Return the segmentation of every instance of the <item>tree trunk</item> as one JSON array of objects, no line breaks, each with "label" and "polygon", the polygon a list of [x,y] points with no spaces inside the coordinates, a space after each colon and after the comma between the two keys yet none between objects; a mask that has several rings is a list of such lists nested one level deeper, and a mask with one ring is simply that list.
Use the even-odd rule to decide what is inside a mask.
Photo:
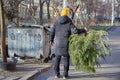
[{"label": "tree trunk", "polygon": [[49,8],[50,4],[50,0],[47,0],[46,3],[47,7],[47,11],[48,19],[50,19],[50,13]]},{"label": "tree trunk", "polygon": [[0,13],[1,19],[0,17],[1,21],[0,19],[1,23],[1,50],[2,58],[3,62],[7,62],[6,49],[6,30],[4,17],[3,12],[3,4],[2,0],[0,0]]},{"label": "tree trunk", "polygon": [[112,0],[112,4],[111,2],[112,8],[112,14],[111,17],[112,15],[111,20],[111,26],[113,26],[114,18],[114,0]]},{"label": "tree trunk", "polygon": [[43,8],[42,1],[40,0],[39,1],[40,10],[39,15],[40,25],[43,25],[43,16],[42,18],[43,14]]}]

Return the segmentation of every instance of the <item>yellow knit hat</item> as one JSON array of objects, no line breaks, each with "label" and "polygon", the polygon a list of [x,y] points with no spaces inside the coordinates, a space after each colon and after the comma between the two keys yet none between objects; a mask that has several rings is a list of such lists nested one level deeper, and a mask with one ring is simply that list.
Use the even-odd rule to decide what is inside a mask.
[{"label": "yellow knit hat", "polygon": [[69,12],[69,9],[67,8],[63,8],[61,14],[61,16],[68,16]]}]

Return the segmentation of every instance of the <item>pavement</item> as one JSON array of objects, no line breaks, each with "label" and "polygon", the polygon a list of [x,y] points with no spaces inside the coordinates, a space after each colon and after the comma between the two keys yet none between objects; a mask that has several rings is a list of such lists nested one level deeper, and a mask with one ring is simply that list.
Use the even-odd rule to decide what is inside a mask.
[{"label": "pavement", "polygon": [[[50,61],[47,63],[43,63],[42,61],[34,59],[29,59],[23,60],[18,58],[18,62],[16,64],[16,69],[12,71],[2,70],[0,70],[0,80],[33,80],[34,76],[35,78],[36,76],[41,74],[47,71],[51,68],[52,64],[52,61]],[[9,59],[8,60],[9,62]]]},{"label": "pavement", "polygon": [[[115,28],[112,32],[109,32],[109,40],[107,41],[110,45],[111,49],[111,57],[107,56],[106,57],[106,61],[102,60],[100,60],[101,67],[95,67],[96,69],[96,75],[88,73],[85,73],[80,70],[78,70],[76,71],[74,67],[74,64],[73,66],[71,62],[69,73],[69,77],[70,76],[68,80],[120,80],[120,27]],[[52,68],[47,72],[40,75],[33,80],[63,80],[62,76],[63,78],[62,72],[63,74],[63,66],[62,62],[64,61],[61,61],[61,65],[60,68],[61,72],[59,73],[61,73],[60,78],[56,79],[54,77],[54,69]]]}]

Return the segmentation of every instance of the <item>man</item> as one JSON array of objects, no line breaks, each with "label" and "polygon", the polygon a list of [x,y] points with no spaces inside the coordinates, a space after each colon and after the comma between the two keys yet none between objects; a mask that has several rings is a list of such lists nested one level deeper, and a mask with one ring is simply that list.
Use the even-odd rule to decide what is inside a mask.
[{"label": "man", "polygon": [[55,78],[59,78],[60,76],[60,65],[61,57],[63,57],[64,68],[63,79],[69,78],[68,77],[69,65],[70,57],[68,51],[69,42],[69,38],[72,33],[77,34],[86,33],[87,31],[87,29],[77,29],[74,25],[71,20],[68,16],[68,11],[70,11],[66,8],[63,8],[61,14],[61,16],[55,21],[54,25],[51,30],[50,37],[50,44],[52,47],[54,43],[55,51],[55,59],[54,66],[55,74]]}]

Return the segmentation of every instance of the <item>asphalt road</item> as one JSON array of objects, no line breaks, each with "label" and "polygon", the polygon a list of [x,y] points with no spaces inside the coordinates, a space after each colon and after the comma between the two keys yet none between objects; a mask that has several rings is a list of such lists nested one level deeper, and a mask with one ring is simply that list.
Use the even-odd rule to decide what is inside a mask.
[{"label": "asphalt road", "polygon": [[[110,44],[112,50],[111,51],[111,57],[106,56],[108,57],[106,57],[106,61],[100,61],[101,65],[101,67],[97,68],[96,69],[96,76],[95,76],[92,74],[88,74],[81,71],[76,71],[74,70],[74,66],[71,65],[70,67],[70,71],[69,72],[70,78],[67,80],[120,80],[120,27],[117,28],[113,31],[109,33],[109,39],[108,43]],[[62,80],[62,76],[63,68],[61,63],[61,78],[57,79],[54,78],[54,72],[53,68],[47,72],[43,74],[38,76],[35,80]]]}]

